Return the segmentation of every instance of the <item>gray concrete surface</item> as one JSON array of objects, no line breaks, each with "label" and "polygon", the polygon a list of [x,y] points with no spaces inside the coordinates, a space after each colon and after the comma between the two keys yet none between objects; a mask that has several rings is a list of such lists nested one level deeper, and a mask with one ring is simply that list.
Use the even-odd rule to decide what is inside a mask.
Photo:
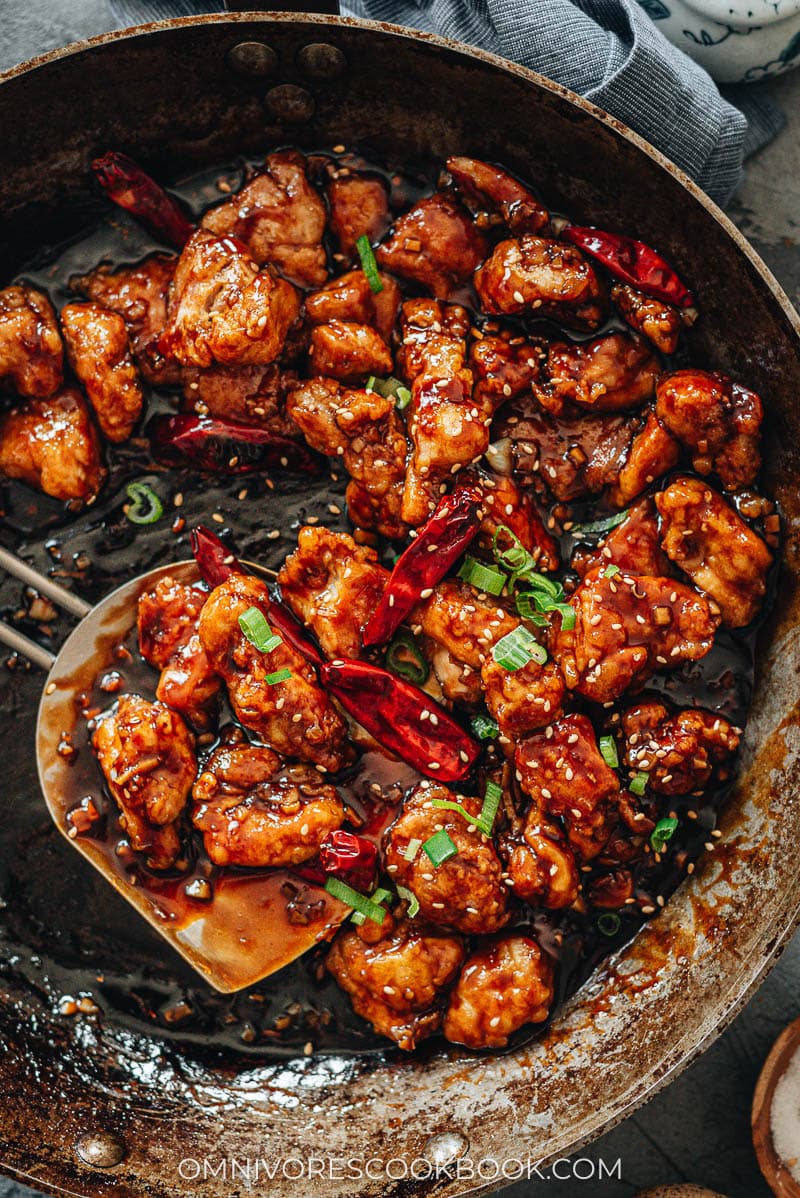
[{"label": "gray concrete surface", "polygon": [[[578,1155],[595,1163],[595,1178],[584,1180],[520,1181],[504,1191],[505,1198],[529,1198],[542,1192],[552,1198],[629,1198],[642,1188],[684,1181],[702,1184],[732,1198],[769,1198],[770,1192],[759,1173],[750,1138],[749,1112],[755,1080],[770,1046],[783,1026],[800,1014],[800,936],[794,940],[755,997],[710,1050],[636,1114]],[[800,72],[765,85],[790,118],[786,130],[748,164],[747,175],[730,212],[786,289],[794,303],[800,304]],[[58,45],[114,27],[104,0],[0,0],[0,70]],[[0,1179],[0,1198],[35,1198],[35,1192],[13,1180]],[[618,1160],[621,1177],[597,1181],[597,1168],[601,1159],[613,1174]]]}]

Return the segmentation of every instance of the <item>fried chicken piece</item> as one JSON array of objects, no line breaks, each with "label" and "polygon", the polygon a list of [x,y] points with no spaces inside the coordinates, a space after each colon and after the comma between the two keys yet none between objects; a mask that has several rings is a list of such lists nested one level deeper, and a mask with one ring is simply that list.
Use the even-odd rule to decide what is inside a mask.
[{"label": "fried chicken piece", "polygon": [[678,443],[662,425],[653,409],[648,409],[644,423],[635,430],[627,455],[616,482],[610,485],[607,492],[608,501],[613,507],[623,508],[639,495],[660,475],[670,470],[677,464],[680,454]]},{"label": "fried chicken piece", "polygon": [[200,226],[219,237],[233,237],[243,244],[258,265],[272,264],[293,283],[303,287],[320,286],[327,279],[326,256],[322,242],[326,220],[325,205],[307,179],[305,158],[297,151],[284,150],[268,155],[262,170],[234,196],[206,212]]},{"label": "fried chicken piece", "polygon": [[482,691],[480,672],[494,643],[519,625],[519,619],[506,611],[499,601],[489,596],[480,596],[469,583],[456,579],[445,579],[434,587],[432,595],[418,605],[411,617],[412,626],[424,635],[426,651],[444,695],[448,700],[475,703],[480,700]]},{"label": "fried chicken piece", "polygon": [[[741,738],[738,732],[725,718],[694,708],[669,714],[667,707],[655,700],[634,705],[623,714],[621,722],[625,737],[625,762],[631,770],[648,772],[647,785],[651,790],[664,795],[683,795],[703,790],[715,769],[737,750]],[[722,779],[728,775],[725,771],[718,774]]]},{"label": "fried chicken piece", "polygon": [[620,868],[615,870],[593,876],[588,883],[587,890],[587,897],[591,906],[603,910],[616,910],[629,904],[635,894],[635,888],[633,876],[629,869]]},{"label": "fried chicken piece", "polygon": [[334,320],[370,326],[387,342],[391,339],[401,300],[401,292],[395,280],[385,273],[380,273],[382,290],[374,294],[363,270],[354,270],[332,279],[319,290],[306,296],[305,308],[308,319],[313,325],[324,324]]},{"label": "fried chicken piece", "polygon": [[403,519],[414,527],[423,523],[435,507],[445,483],[458,468],[482,456],[488,447],[491,412],[481,413],[472,398],[472,375],[466,364],[466,336],[470,325],[467,311],[458,305],[443,305],[434,300],[410,300],[403,303],[401,321],[403,348],[398,361],[411,385],[411,401],[408,411],[408,429],[412,447],[406,473],[402,510]]},{"label": "fried chicken piece", "polygon": [[285,436],[299,437],[299,430],[286,411],[286,400],[290,391],[297,386],[298,376],[295,371],[283,369],[277,361],[267,365],[213,366],[208,369],[188,367],[183,370],[183,394],[189,408],[199,415],[266,428]]},{"label": "fried chicken piece", "polygon": [[536,820],[540,811],[564,819],[569,842],[579,860],[586,863],[600,853],[610,834],[620,791],[619,779],[600,754],[592,725],[585,715],[569,714],[556,719],[545,731],[529,735],[518,743],[515,755],[515,764],[520,785],[533,801]]},{"label": "fried chicken piece", "polygon": [[565,685],[557,664],[549,659],[543,666],[532,660],[519,670],[511,671],[497,663],[489,654],[480,669],[486,705],[499,726],[501,743],[513,753],[513,747],[518,737],[533,730],[544,727],[557,715],[561,713],[565,692]]},{"label": "fried chicken piece", "polygon": [[554,240],[527,235],[520,238],[501,241],[475,274],[474,284],[484,310],[489,314],[508,315],[534,314],[551,318],[572,329],[593,331],[603,324],[609,308],[605,288],[588,259],[575,246]]},{"label": "fried chicken piece", "polygon": [[481,409],[493,415],[502,404],[523,394],[530,394],[546,359],[546,343],[528,340],[505,332],[494,335],[484,335],[476,339],[471,346],[469,362],[475,379],[473,394]]},{"label": "fried chicken piece", "polygon": [[532,936],[518,933],[496,938],[480,947],[470,955],[462,969],[457,983],[450,997],[442,1029],[447,1040],[473,1049],[506,1047],[511,1035],[526,1024],[545,1022],[554,1000],[553,963]]},{"label": "fried chicken piece", "polygon": [[155,694],[159,700],[185,716],[195,728],[205,730],[210,726],[221,681],[211,668],[198,634],[199,617],[208,595],[199,588],[180,583],[168,575],[159,580],[153,590],[144,593],[139,597],[137,622],[139,647],[144,660],[162,672]]},{"label": "fried chicken piece", "polygon": [[[508,475],[476,475],[475,479],[483,492],[482,509],[484,513],[480,527],[479,542],[490,551],[498,529],[503,528],[509,529],[531,555],[538,569],[545,572],[557,570],[560,562],[557,542],[546,529],[529,491],[523,492]],[[470,472],[466,472],[458,479],[471,480],[474,475]]]},{"label": "fried chicken piece", "polygon": [[332,532],[326,528],[306,526],[299,530],[297,550],[287,558],[278,575],[278,583],[284,600],[304,625],[312,629],[325,653],[331,658],[361,656],[360,630],[374,611],[383,593],[390,573],[379,564],[376,552],[367,546],[357,545],[349,534]]},{"label": "fried chicken piece", "polygon": [[624,320],[635,330],[643,335],[664,355],[670,355],[675,352],[684,321],[678,309],[659,299],[647,296],[632,285],[620,282],[613,282],[610,287],[610,294]]},{"label": "fried chicken piece", "polygon": [[180,852],[178,822],[185,806],[197,771],[193,737],[180,716],[160,702],[152,703],[137,695],[124,694],[108,715],[100,720],[93,734],[92,745],[110,792],[120,810],[120,823],[135,851],[148,853],[147,864],[154,869],[167,869],[174,864]]},{"label": "fried chicken piece", "polygon": [[98,438],[86,402],[77,388],[66,387],[54,396],[46,399],[32,399],[3,413],[0,417],[0,474],[20,480],[54,498],[88,504],[95,499],[107,474],[101,462]]},{"label": "fried chicken piece", "polygon": [[533,391],[542,406],[557,415],[562,414],[568,401],[593,412],[610,412],[640,407],[654,397],[656,381],[661,368],[656,356],[642,340],[623,333],[616,332],[585,342],[552,342],[548,348],[546,365],[543,369],[544,379],[534,382]]},{"label": "fried chicken piece", "polygon": [[315,374],[355,383],[371,375],[380,377],[391,374],[393,363],[389,348],[376,330],[367,325],[332,319],[327,323],[313,327],[311,334],[310,365]]},{"label": "fried chicken piece", "polygon": [[559,664],[568,687],[596,702],[608,702],[618,699],[631,685],[642,682],[652,670],[677,668],[684,660],[698,660],[710,650],[719,620],[718,609],[712,610],[707,600],[693,589],[672,579],[619,573],[607,578],[604,569],[594,568],[588,572],[569,600],[576,614],[575,627],[566,631],[562,626],[553,635],[552,651]]},{"label": "fried chicken piece", "polygon": [[659,419],[690,453],[693,467],[700,475],[717,474],[726,490],[735,490],[754,482],[761,465],[759,443],[763,409],[759,396],[722,374],[690,369],[663,376],[658,383],[656,409]]},{"label": "fried chicken piece", "polygon": [[437,299],[445,299],[457,288],[468,281],[486,254],[487,244],[483,236],[473,223],[467,210],[450,194],[439,192],[422,199],[408,212],[399,218],[388,241],[378,247],[376,257],[380,266],[400,276],[428,288]]},{"label": "fried chicken piece", "polygon": [[137,265],[114,270],[109,263],[103,263],[87,275],[71,277],[69,283],[72,291],[120,315],[126,324],[133,353],[140,372],[145,381],[155,386],[170,386],[180,382],[181,370],[178,363],[166,360],[157,348],[157,341],[166,323],[168,289],[178,261],[176,255],[154,254]]},{"label": "fried chicken piece", "polygon": [[280,758],[268,748],[250,745],[222,745],[212,753],[194,784],[192,822],[202,833],[206,852],[213,863],[220,866],[287,867],[309,860],[317,854],[324,837],[342,825],[345,812],[335,787],[324,783],[316,769],[306,765],[283,766]]},{"label": "fried chicken piece", "polygon": [[668,577],[672,569],[670,561],[661,548],[658,515],[653,499],[646,497],[638,501],[631,507],[624,520],[614,528],[593,548],[579,547],[573,555],[571,564],[582,578],[593,568],[615,565],[628,574]]},{"label": "fried chicken piece", "polygon": [[269,267],[260,270],[240,243],[230,238],[217,237],[201,229],[193,234],[182,251],[169,290],[167,323],[158,340],[159,351],[186,366],[208,367],[215,362],[225,364],[268,364],[278,357],[299,311],[300,301],[297,291]]},{"label": "fried chicken piece", "polygon": [[500,415],[495,433],[498,438],[510,437],[515,468],[524,478],[539,474],[555,497],[563,502],[598,493],[616,484],[628,456],[636,423],[630,416],[585,414],[556,417],[541,410],[537,402],[531,397],[511,403]]},{"label": "fried chicken piece", "polygon": [[334,379],[315,378],[301,384],[287,397],[287,412],[303,433],[312,448],[329,456],[340,457],[351,479],[347,486],[346,497],[350,518],[355,526],[374,530],[388,538],[403,538],[407,533],[407,527],[400,516],[408,445],[404,428],[392,398],[361,390],[346,389]]},{"label": "fried chicken piece", "polygon": [[141,414],[143,402],[143,395],[137,370],[130,351],[127,328],[121,315],[94,303],[70,303],[61,310],[61,322],[70,364],[75,374],[84,387],[97,419],[101,431],[108,440],[119,444],[130,437]]},{"label": "fried chicken piece", "polygon": [[63,347],[54,310],[47,295],[28,285],[10,285],[0,291],[0,380],[18,395],[42,399],[50,397],[61,387],[63,380]]},{"label": "fried chicken piece", "polygon": [[766,578],[772,559],[771,553],[762,539],[754,533],[731,506],[707,484],[696,478],[682,476],[654,497],[662,520],[661,543],[666,555],[691,578],[694,584],[714,600],[721,611],[723,624],[734,629],[749,624],[757,614],[766,591]]},{"label": "fried chicken piece", "polygon": [[[407,797],[398,816],[386,833],[384,864],[394,883],[408,888],[418,900],[422,917],[445,927],[467,934],[489,933],[501,928],[507,919],[507,890],[502,881],[502,866],[492,841],[468,822],[460,813],[434,807],[431,800],[456,801],[477,818],[481,809],[481,800],[471,797],[454,796],[445,786],[423,781]],[[417,840],[423,844],[440,829],[445,829],[459,851],[436,868],[422,847],[410,861],[405,855],[411,840]]]},{"label": "fried chicken piece", "polygon": [[357,930],[347,927],[338,934],[328,955],[326,966],[340,987],[350,995],[354,1011],[369,1022],[377,1033],[392,1039],[404,1050],[411,1051],[424,1039],[434,1033],[441,1026],[444,995],[455,979],[466,954],[462,940],[419,925],[418,921],[397,924],[388,916],[380,939],[371,943],[365,938],[371,934],[366,924]]},{"label": "fried chicken piece", "polygon": [[548,909],[561,909],[571,906],[578,897],[580,880],[574,854],[559,827],[544,815],[539,804],[531,800],[522,829],[502,834],[499,840],[499,847],[514,894],[531,905]]},{"label": "fried chicken piece", "polygon": [[327,184],[326,191],[330,209],[329,226],[338,244],[340,253],[350,262],[356,258],[356,242],[360,236],[366,235],[371,244],[376,243],[387,231],[391,222],[386,185],[380,177],[356,172],[336,172]]},{"label": "fried chicken piece", "polygon": [[493,225],[504,225],[512,234],[539,233],[549,222],[549,213],[537,200],[533,194],[512,176],[495,165],[480,160],[458,156],[447,158],[446,166],[460,194],[469,208],[475,215],[478,226],[484,228]]},{"label": "fried chicken piece", "polygon": [[[278,753],[306,761],[334,773],[351,759],[345,740],[345,726],[325,692],[319,687],[314,670],[296,650],[284,640],[267,654],[261,652],[244,636],[238,618],[254,606],[269,620],[269,593],[264,583],[253,577],[235,573],[210,593],[200,617],[199,636],[212,668],[225,680],[232,707],[238,720]],[[266,678],[285,669],[292,671],[290,678],[270,684]]]}]

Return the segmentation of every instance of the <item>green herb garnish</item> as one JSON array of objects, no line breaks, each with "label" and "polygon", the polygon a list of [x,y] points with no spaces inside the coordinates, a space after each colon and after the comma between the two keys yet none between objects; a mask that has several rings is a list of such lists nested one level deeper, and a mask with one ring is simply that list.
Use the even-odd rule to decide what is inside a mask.
[{"label": "green herb garnish", "polygon": [[372,292],[376,294],[383,290],[383,284],[381,280],[376,259],[367,234],[363,234],[356,240],[356,247],[361,263],[362,270],[366,277]]},{"label": "green herb garnish", "polygon": [[336,877],[328,877],[325,883],[325,890],[334,897],[351,907],[356,912],[380,925],[384,922],[387,913],[386,908],[380,905],[371,898],[360,893]]},{"label": "green herb garnish", "polygon": [[422,848],[434,866],[438,867],[458,853],[457,847],[445,829],[441,829],[423,843]]},{"label": "green herb garnish", "polygon": [[130,501],[125,513],[127,518],[131,523],[139,525],[147,525],[155,523],[162,517],[164,510],[162,502],[157,494],[148,484],[140,482],[131,482],[126,489],[126,493]]}]

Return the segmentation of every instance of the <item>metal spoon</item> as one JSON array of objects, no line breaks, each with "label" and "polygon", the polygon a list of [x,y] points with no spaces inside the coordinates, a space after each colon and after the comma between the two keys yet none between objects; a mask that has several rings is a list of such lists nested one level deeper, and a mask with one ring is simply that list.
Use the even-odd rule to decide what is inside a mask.
[{"label": "metal spoon", "polygon": [[[318,942],[330,937],[350,909],[323,891],[313,888],[312,899],[325,898],[324,918],[305,924],[291,924],[285,916],[286,898],[281,889],[290,876],[280,869],[266,874],[235,873],[215,879],[212,901],[189,901],[180,882],[167,888],[154,878],[152,887],[132,882],[130,874],[96,839],[75,835],[66,818],[77,799],[70,763],[56,751],[63,734],[76,726],[79,694],[90,689],[99,671],[109,663],[112,648],[122,642],[136,622],[138,598],[166,575],[189,584],[201,580],[195,561],[186,561],[152,569],[119,587],[93,607],[0,547],[0,566],[80,620],[56,656],[7,625],[0,623],[0,641],[48,672],[37,717],[36,738],[38,774],[48,810],[59,831],[154,928],[218,991],[228,993],[250,986],[293,961]],[[253,572],[275,575],[247,562]]]}]

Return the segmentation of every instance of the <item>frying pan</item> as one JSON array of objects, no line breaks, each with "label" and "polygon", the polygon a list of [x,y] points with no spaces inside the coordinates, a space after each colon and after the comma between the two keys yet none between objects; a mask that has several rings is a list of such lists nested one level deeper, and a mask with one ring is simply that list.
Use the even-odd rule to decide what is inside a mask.
[{"label": "frying pan", "polygon": [[[392,1053],[216,1063],[213,1054],[175,1052],[156,1034],[136,1036],[107,1022],[54,1015],[43,974],[22,976],[16,964],[48,940],[48,907],[22,921],[29,877],[45,867],[55,896],[63,870],[80,871],[78,857],[46,856],[35,837],[17,845],[15,883],[3,895],[17,947],[6,953],[0,998],[0,1098],[4,1163],[40,1188],[94,1195],[229,1196],[247,1192],[242,1165],[263,1162],[255,1187],[279,1198],[478,1193],[503,1180],[485,1161],[546,1158],[570,1152],[628,1115],[712,1041],[762,978],[799,920],[800,890],[799,545],[800,345],[798,320],[775,280],[722,214],[678,171],[627,129],[568,92],[520,67],[435,37],[341,18],[247,13],[167,22],[95,39],[8,72],[0,87],[0,278],[8,278],[43,245],[69,238],[97,208],[88,182],[90,158],[109,147],[121,147],[166,181],[276,144],[369,146],[377,159],[408,163],[457,152],[499,161],[537,184],[545,201],[576,219],[631,231],[665,251],[696,292],[702,317],[690,335],[692,359],[729,372],[767,398],[766,485],[784,508],[787,538],[776,606],[759,646],[755,695],[738,786],[722,820],[723,838],[663,912],[571,999],[542,1039],[503,1056],[469,1056],[451,1048],[417,1060]],[[40,801],[31,772],[34,680],[18,671],[3,681],[4,822]],[[340,1167],[309,1180],[305,1161],[322,1157],[394,1160],[391,1177],[350,1175]],[[472,1161],[476,1176],[445,1174],[433,1185],[423,1164],[457,1159]],[[76,936],[107,918],[102,897],[95,909],[72,911]],[[146,537],[131,574],[173,551]],[[265,522],[297,497],[274,498]],[[66,952],[65,932],[44,964]],[[418,1182],[401,1174],[415,1160]]]}]

